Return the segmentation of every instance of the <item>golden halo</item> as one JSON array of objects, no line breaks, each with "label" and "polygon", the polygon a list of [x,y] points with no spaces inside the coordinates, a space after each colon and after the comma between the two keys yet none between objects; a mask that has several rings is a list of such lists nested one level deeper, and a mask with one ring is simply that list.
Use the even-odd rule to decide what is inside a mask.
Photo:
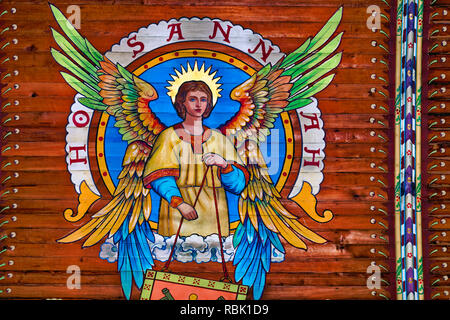
[{"label": "golden halo", "polygon": [[198,65],[196,59],[193,69],[187,61],[187,71],[182,64],[181,67],[181,72],[174,68],[176,75],[170,74],[173,80],[167,82],[171,85],[165,88],[168,89],[168,94],[174,104],[175,102],[175,98],[181,85],[185,82],[190,81],[202,81],[206,83],[210,89],[212,93],[212,102],[214,106],[220,96],[221,98],[220,91],[221,91],[220,87],[222,84],[218,83],[221,77],[215,77],[217,71],[211,73],[212,65],[206,71],[204,62],[199,70]]}]

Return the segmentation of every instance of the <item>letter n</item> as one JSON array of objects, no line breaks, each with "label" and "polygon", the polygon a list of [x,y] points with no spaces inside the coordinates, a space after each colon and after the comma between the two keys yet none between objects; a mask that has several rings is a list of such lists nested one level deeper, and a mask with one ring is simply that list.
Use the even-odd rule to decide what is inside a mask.
[{"label": "letter n", "polygon": [[228,25],[227,27],[227,31],[224,30],[218,21],[214,21],[214,25],[213,34],[209,36],[209,39],[214,39],[216,36],[219,29],[222,34],[225,42],[230,43],[229,39],[230,33],[232,26]]},{"label": "letter n", "polygon": [[259,42],[257,45],[253,50],[249,49],[248,50],[249,54],[254,54],[261,46],[262,56],[262,60],[265,62],[273,50],[273,46],[272,48],[270,45],[269,50],[266,51],[266,49],[264,41],[261,38]]}]

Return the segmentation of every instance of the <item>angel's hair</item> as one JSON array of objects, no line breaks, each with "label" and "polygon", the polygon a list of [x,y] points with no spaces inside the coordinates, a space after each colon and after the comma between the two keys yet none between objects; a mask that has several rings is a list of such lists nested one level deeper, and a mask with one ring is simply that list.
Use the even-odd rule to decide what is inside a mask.
[{"label": "angel's hair", "polygon": [[204,92],[207,96],[207,106],[205,111],[202,116],[204,118],[208,118],[213,108],[212,99],[212,93],[209,87],[205,82],[201,81],[187,81],[180,86],[175,98],[174,107],[177,113],[180,118],[185,119],[186,113],[186,109],[184,105],[185,100],[188,92],[193,91],[200,91]]}]

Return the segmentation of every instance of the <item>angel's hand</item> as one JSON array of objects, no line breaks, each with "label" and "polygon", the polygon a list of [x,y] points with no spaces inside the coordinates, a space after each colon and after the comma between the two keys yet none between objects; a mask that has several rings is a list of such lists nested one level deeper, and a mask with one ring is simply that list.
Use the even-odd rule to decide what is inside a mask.
[{"label": "angel's hand", "polygon": [[189,204],[185,202],[182,202],[177,208],[180,212],[183,217],[187,220],[193,220],[197,219],[198,216],[196,210]]},{"label": "angel's hand", "polygon": [[214,165],[224,168],[227,166],[227,163],[225,159],[219,155],[214,153],[206,153],[202,158],[204,163],[208,166],[212,166]]}]

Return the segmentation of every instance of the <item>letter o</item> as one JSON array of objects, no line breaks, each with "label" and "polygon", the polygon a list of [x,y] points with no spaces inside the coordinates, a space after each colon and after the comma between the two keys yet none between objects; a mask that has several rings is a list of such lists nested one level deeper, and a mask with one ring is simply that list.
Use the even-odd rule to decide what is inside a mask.
[{"label": "letter o", "polygon": [[82,110],[79,110],[75,112],[72,117],[72,120],[75,126],[80,128],[83,127],[84,127],[89,124],[90,118],[88,113]]}]

